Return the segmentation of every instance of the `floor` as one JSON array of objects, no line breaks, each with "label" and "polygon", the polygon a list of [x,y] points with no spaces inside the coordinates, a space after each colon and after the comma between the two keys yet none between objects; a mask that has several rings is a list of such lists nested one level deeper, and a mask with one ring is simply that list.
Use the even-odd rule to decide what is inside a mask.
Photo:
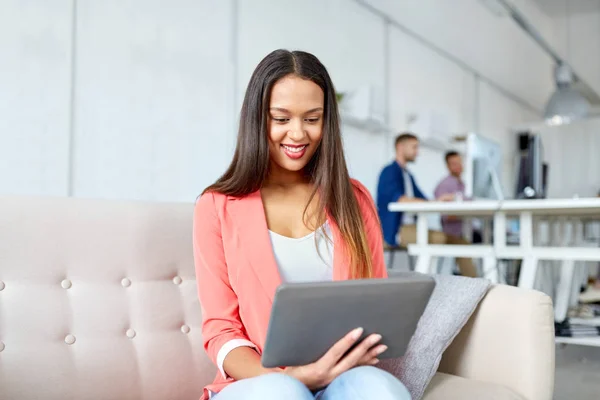
[{"label": "floor", "polygon": [[556,349],[556,357],[555,400],[598,400],[600,397],[600,348],[594,347],[567,345],[568,346],[558,345]]}]

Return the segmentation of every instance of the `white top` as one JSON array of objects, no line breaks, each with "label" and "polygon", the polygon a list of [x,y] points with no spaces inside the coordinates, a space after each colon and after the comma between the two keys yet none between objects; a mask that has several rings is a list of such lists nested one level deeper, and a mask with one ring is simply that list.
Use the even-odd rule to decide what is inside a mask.
[{"label": "white top", "polygon": [[[333,280],[333,237],[327,221],[322,227],[302,238],[291,238],[269,231],[273,252],[282,282],[290,283]],[[240,339],[234,339],[225,343],[217,354],[217,366],[225,378],[229,378],[223,368],[223,362],[229,352],[238,347],[256,347],[251,341]]]},{"label": "white top", "polygon": [[333,279],[333,251],[332,235],[327,222],[323,227],[301,238],[291,238],[283,236],[271,231],[269,233],[275,258],[279,271],[282,282],[287,283],[325,281]]}]

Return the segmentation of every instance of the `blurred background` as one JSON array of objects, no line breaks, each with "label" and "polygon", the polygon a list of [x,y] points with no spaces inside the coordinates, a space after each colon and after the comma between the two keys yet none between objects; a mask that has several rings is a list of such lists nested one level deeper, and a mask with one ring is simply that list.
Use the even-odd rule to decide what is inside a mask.
[{"label": "blurred background", "polygon": [[[222,173],[233,155],[240,103],[253,68],[268,53],[276,48],[299,49],[315,53],[329,70],[337,89],[351,105],[343,112],[345,148],[351,173],[374,192],[380,168],[394,158],[393,139],[402,130],[412,130],[422,139],[422,151],[413,170],[426,194],[431,195],[437,182],[446,174],[443,156],[454,136],[474,132],[498,143],[502,151],[501,183],[512,198],[517,172],[518,132],[526,131],[543,135],[544,160],[549,166],[548,197],[594,196],[600,188],[599,134],[600,120],[594,117],[600,89],[600,1],[594,0],[307,0],[301,1],[229,0],[0,0],[0,193],[190,202]],[[546,105],[557,87],[553,71],[559,61],[569,63],[575,76],[574,88],[590,103],[586,118],[568,125],[545,124]]]}]

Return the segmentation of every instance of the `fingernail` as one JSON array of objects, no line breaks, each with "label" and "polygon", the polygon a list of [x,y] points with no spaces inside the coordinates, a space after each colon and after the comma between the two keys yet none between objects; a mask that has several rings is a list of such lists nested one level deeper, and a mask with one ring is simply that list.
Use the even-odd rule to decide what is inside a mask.
[{"label": "fingernail", "polygon": [[380,361],[379,359],[375,359],[372,361],[372,365],[378,364]]},{"label": "fingernail", "polygon": [[351,337],[355,340],[357,340],[361,336],[363,332],[363,328],[357,328],[352,332]]},{"label": "fingernail", "polygon": [[381,340],[382,338],[382,336],[378,334],[377,334],[373,336],[371,340],[373,344],[374,343],[375,343]]},{"label": "fingernail", "polygon": [[388,346],[384,345],[380,346],[377,350],[377,354],[380,354],[384,352],[388,349]]}]

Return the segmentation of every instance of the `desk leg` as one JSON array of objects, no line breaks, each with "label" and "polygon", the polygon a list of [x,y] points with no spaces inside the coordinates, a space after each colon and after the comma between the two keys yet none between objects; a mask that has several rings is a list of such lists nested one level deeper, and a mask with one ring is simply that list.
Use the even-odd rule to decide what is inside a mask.
[{"label": "desk leg", "polygon": [[537,269],[538,259],[533,256],[525,256],[522,262],[518,285],[519,287],[529,289],[533,289],[535,283],[535,279],[537,274]]},{"label": "desk leg", "polygon": [[531,212],[521,212],[520,217],[520,245],[522,249],[528,250],[533,247],[533,220]]},{"label": "desk leg", "polygon": [[482,219],[482,242],[483,244],[487,244],[492,243],[492,224],[490,220],[488,219]]},{"label": "desk leg", "polygon": [[430,274],[431,272],[432,257],[428,254],[422,254],[418,256],[418,257],[415,269],[416,272],[424,274]]},{"label": "desk leg", "polygon": [[526,254],[523,258],[519,280],[519,287],[530,289],[533,289],[537,273],[538,263],[538,259],[531,254],[531,250],[533,246],[533,220],[531,212],[520,212],[520,247]]},{"label": "desk leg", "polygon": [[483,264],[484,278],[488,278],[493,284],[499,284],[500,280],[499,267],[498,262],[495,257],[483,257]]},{"label": "desk leg", "polygon": [[427,214],[417,214],[417,239],[416,243],[420,246],[426,246],[428,243],[428,221]]},{"label": "desk leg", "polygon": [[569,306],[569,302],[573,288],[574,280],[575,264],[574,260],[566,260],[563,261],[560,273],[560,279],[557,290],[555,310],[555,320],[560,323],[566,319]]}]

